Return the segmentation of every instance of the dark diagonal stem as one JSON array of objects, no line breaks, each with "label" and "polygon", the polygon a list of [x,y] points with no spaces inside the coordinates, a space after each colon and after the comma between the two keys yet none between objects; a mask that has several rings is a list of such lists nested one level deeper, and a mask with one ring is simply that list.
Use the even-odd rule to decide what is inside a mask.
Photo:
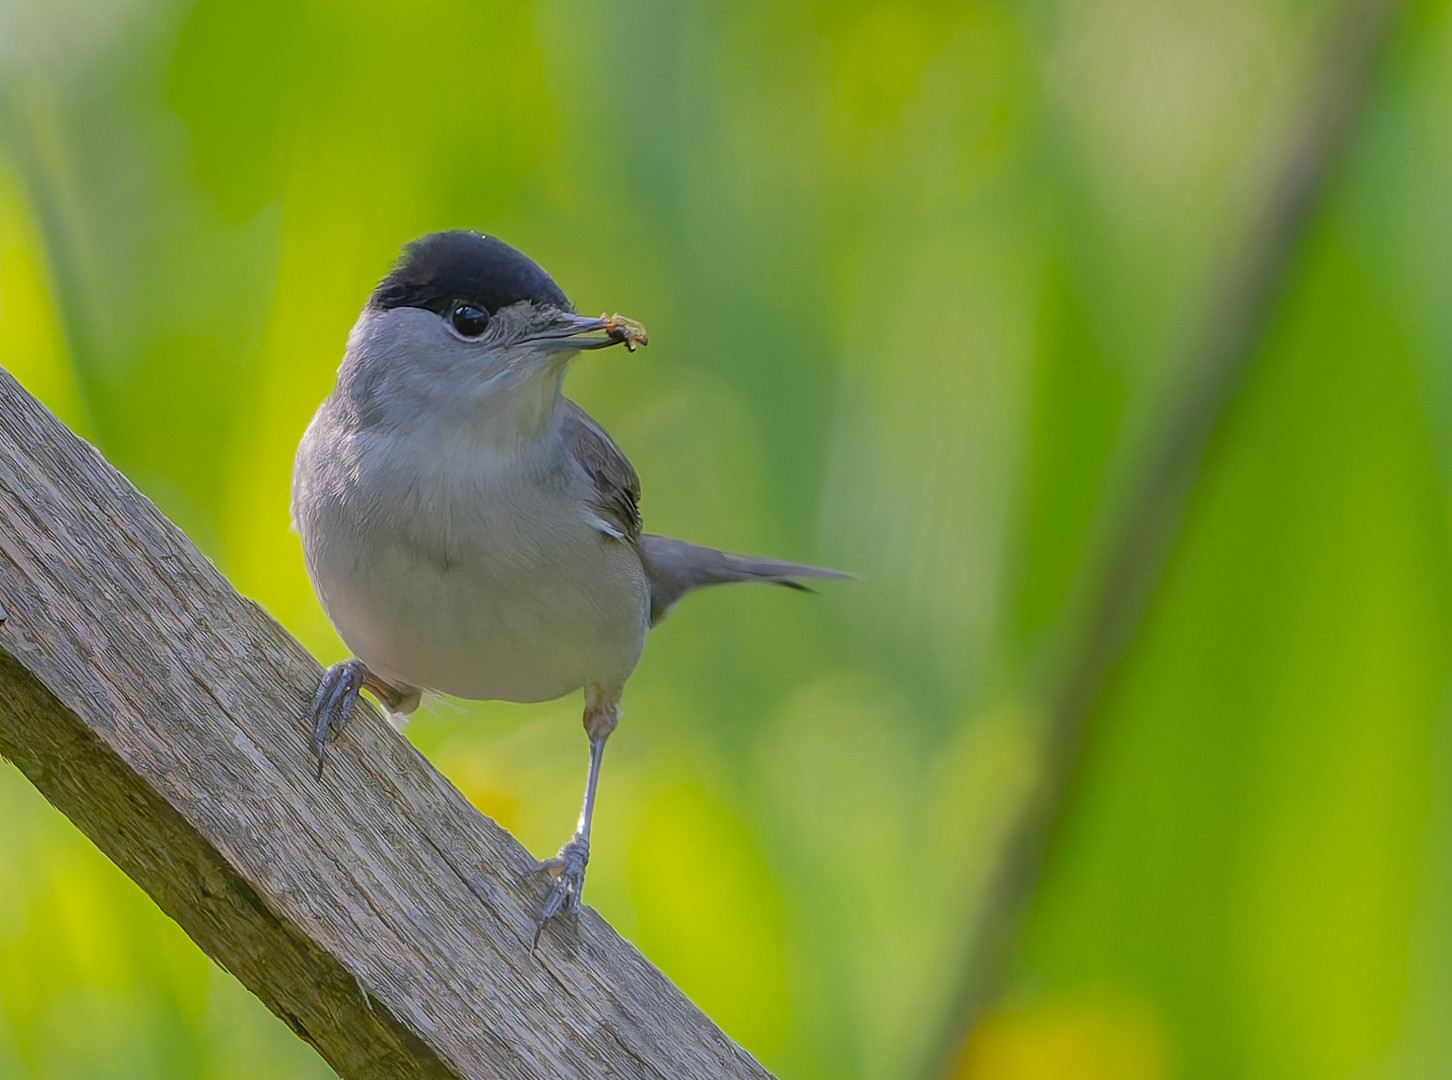
[{"label": "dark diagonal stem", "polygon": [[1099,709],[1115,671],[1136,636],[1178,534],[1208,446],[1260,353],[1293,273],[1297,246],[1308,229],[1369,92],[1404,0],[1353,0],[1327,53],[1317,86],[1286,144],[1288,152],[1240,256],[1232,262],[1205,329],[1163,414],[1167,419],[1141,458],[1144,463],[1115,504],[1119,509],[1095,557],[1084,562],[1075,594],[1083,601],[1074,636],[1044,695],[1046,726],[1040,771],[1010,830],[972,932],[962,979],[950,996],[930,1066],[932,1076],[948,1075],[958,1060],[965,1039],[998,994],[1019,941],[1024,918],[1059,829],[1074,805],[1078,767],[1086,748],[1103,735],[1105,717]]}]

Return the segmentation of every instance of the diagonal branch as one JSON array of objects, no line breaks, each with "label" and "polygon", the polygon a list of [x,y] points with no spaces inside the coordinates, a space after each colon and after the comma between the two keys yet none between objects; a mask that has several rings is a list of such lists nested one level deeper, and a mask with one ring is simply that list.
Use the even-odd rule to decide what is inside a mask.
[{"label": "diagonal branch", "polygon": [[359,709],[335,748],[324,781],[313,779],[305,717],[319,666],[254,604],[237,595],[189,541],[119,474],[0,371],[0,599],[0,751],[224,967],[233,973],[346,1078],[695,1078],[769,1080],[769,1076],[593,912],[548,926],[536,951],[531,948],[544,891],[530,858],[508,834],[480,814],[370,708]]},{"label": "diagonal branch", "polygon": [[1166,421],[1143,455],[1144,466],[1128,486],[1098,553],[1081,565],[1075,635],[1045,694],[1047,722],[1038,776],[1013,822],[972,934],[964,976],[950,1000],[933,1063],[937,1075],[949,1075],[967,1036],[998,994],[1018,944],[1024,918],[1059,828],[1073,810],[1076,777],[1087,746],[1103,734],[1101,707],[1112,678],[1136,636],[1177,537],[1208,446],[1260,353],[1292,274],[1297,246],[1306,232],[1368,96],[1403,0],[1353,0],[1329,49],[1318,84],[1246,246],[1228,274],[1201,341],[1187,359],[1186,374],[1165,412]]}]

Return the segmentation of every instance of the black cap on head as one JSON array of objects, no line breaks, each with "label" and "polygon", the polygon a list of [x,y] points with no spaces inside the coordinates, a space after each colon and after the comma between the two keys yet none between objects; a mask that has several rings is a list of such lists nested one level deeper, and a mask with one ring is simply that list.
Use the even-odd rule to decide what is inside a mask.
[{"label": "black cap on head", "polygon": [[368,303],[376,308],[418,307],[442,313],[459,299],[483,308],[492,315],[501,308],[526,300],[571,311],[567,298],[545,271],[521,252],[497,239],[467,230],[450,230],[427,234],[406,245],[393,268],[374,290]]}]

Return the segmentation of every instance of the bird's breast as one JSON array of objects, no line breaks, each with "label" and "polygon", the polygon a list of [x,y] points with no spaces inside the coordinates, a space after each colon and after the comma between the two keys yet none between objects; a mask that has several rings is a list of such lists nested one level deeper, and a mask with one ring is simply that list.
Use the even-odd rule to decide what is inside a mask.
[{"label": "bird's breast", "polygon": [[317,484],[309,499],[294,498],[308,566],[327,611],[346,643],[369,667],[387,679],[469,698],[533,701],[551,699],[584,685],[623,682],[639,658],[647,626],[648,588],[635,546],[599,530],[568,468],[547,453],[523,453],[434,440],[356,434],[300,451],[295,484]]}]

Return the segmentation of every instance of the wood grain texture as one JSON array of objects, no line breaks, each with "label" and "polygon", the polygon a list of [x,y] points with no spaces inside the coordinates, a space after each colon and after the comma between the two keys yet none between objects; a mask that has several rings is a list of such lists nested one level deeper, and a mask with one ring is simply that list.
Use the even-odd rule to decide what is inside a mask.
[{"label": "wood grain texture", "polygon": [[120,475],[0,370],[0,609],[0,751],[226,969],[235,974],[344,1078],[765,1078],[770,1076],[592,911],[552,923],[531,951],[544,885],[520,844],[476,810],[374,711],[360,708],[336,744],[321,783],[312,778],[305,711],[321,670],[297,643],[254,604],[237,594],[190,542]]}]

